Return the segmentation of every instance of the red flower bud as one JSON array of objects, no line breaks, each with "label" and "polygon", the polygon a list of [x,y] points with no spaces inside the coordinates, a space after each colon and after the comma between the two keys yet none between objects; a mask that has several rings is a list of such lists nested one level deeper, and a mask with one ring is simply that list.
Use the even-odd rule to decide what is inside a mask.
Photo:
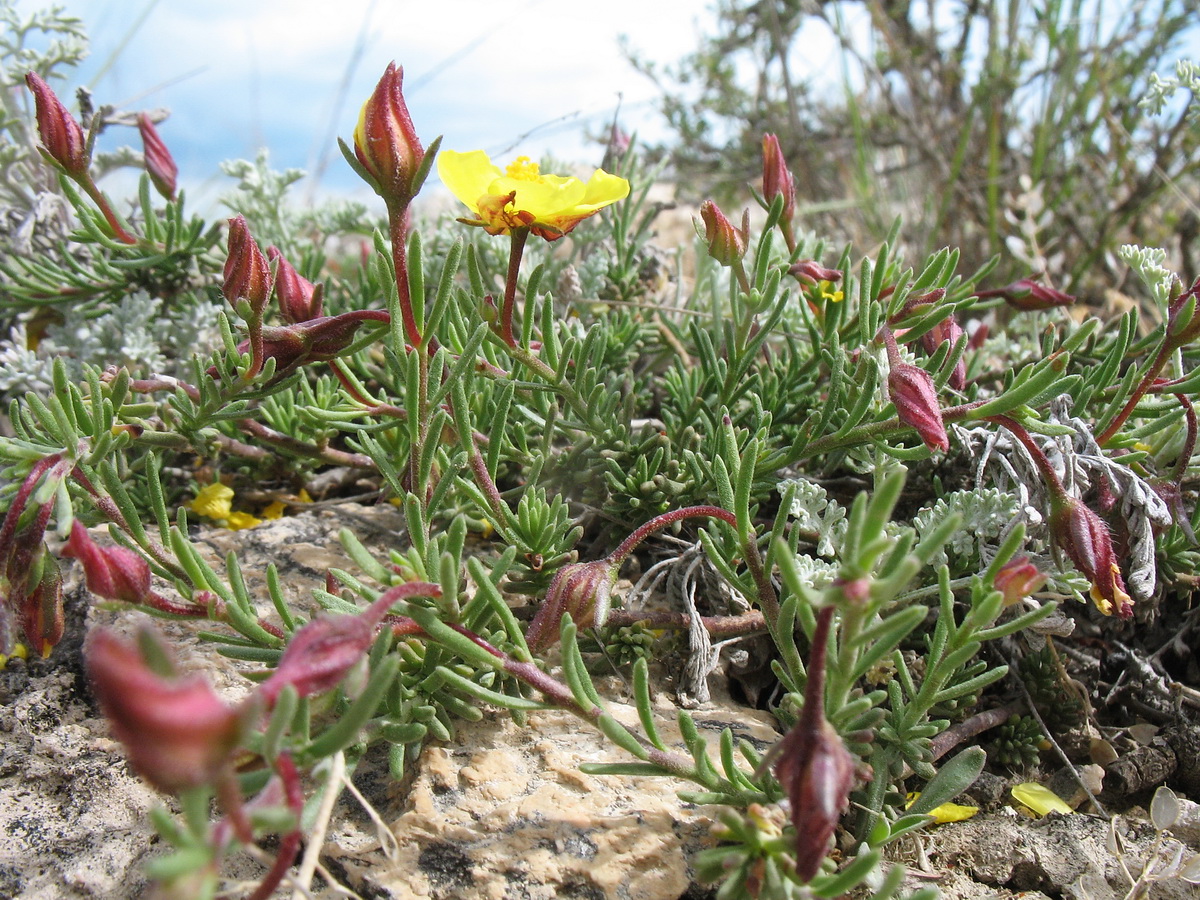
[{"label": "red flower bud", "polygon": [[601,625],[606,621],[611,601],[611,594],[619,568],[607,558],[586,563],[573,563],[562,567],[554,576],[542,605],[526,633],[527,643],[532,650],[540,650],[552,645],[558,639],[560,624],[564,613],[570,613],[575,624],[582,628]]},{"label": "red flower bud", "polygon": [[229,220],[227,255],[224,271],[223,294],[235,310],[239,300],[247,300],[254,315],[261,318],[271,292],[271,274],[268,262],[250,233],[245,219],[241,214]]},{"label": "red flower bud", "polygon": [[100,547],[94,543],[88,531],[79,521],[75,521],[68,541],[61,552],[65,556],[79,560],[83,567],[88,590],[105,599],[136,603],[146,603],[151,588],[151,574],[148,564],[139,554],[122,546]]},{"label": "red flower bud", "polygon": [[793,177],[788,167],[775,134],[764,134],[762,145],[763,165],[763,195],[768,204],[772,203],[776,197],[781,196],[785,199],[781,219],[786,222],[791,222],[794,216],[795,204],[795,190]]},{"label": "red flower bud", "polygon": [[141,112],[138,116],[138,126],[143,142],[145,168],[154,187],[168,202],[175,199],[177,183],[177,167],[171,154],[159,135],[153,123],[147,114]]},{"label": "red flower bud", "polygon": [[1074,303],[1076,297],[1038,283],[1030,278],[1025,278],[1001,288],[977,292],[976,296],[981,298],[1000,297],[1013,308],[1024,311],[1045,310]]},{"label": "red flower bud", "polygon": [[327,361],[335,358],[350,345],[360,325],[365,321],[388,321],[388,314],[380,310],[349,311],[335,316],[318,318],[285,327],[263,327],[264,358],[275,358],[277,374],[289,371],[298,366],[313,362]]},{"label": "red flower bud", "polygon": [[839,735],[822,715],[811,724],[804,715],[783,739],[774,771],[777,778],[788,794],[793,824],[797,835],[796,873],[804,881],[809,881],[819,873],[821,864],[829,849],[829,842],[840,819],[849,806],[849,794],[855,782],[855,761]]},{"label": "red flower bud", "polygon": [[1025,555],[1010,560],[999,569],[994,580],[994,588],[1003,595],[1003,602],[1006,607],[1021,601],[1042,587],[1047,577],[1033,565]]},{"label": "red flower bud", "polygon": [[424,150],[416,134],[402,91],[403,70],[390,63],[371,96],[362,108],[354,136],[355,153],[359,161],[375,181],[378,193],[390,204],[407,205],[419,189],[415,179],[424,159]]},{"label": "red flower bud", "polygon": [[[947,342],[953,347],[964,333],[953,316],[949,316],[921,336],[922,345],[926,353],[932,356],[941,344]],[[966,387],[966,366],[965,359],[960,357],[948,381],[951,388],[960,391]]]},{"label": "red flower bud", "polygon": [[49,656],[52,649],[61,639],[65,630],[62,579],[57,562],[43,543],[35,553],[26,576],[19,581],[10,578],[12,593],[10,599],[19,609],[27,646],[37,649],[44,658]]},{"label": "red flower bud", "polygon": [[789,273],[802,283],[813,286],[823,281],[828,282],[836,282],[841,280],[843,273],[839,270],[823,267],[814,260],[806,259],[794,263],[789,269]]},{"label": "red flower bud", "polygon": [[701,204],[700,213],[704,228],[703,233],[697,226],[697,233],[703,237],[707,245],[709,255],[723,266],[731,266],[745,255],[749,239],[749,211],[744,212],[741,230],[736,228],[712,201],[706,201]]},{"label": "red flower bud", "polygon": [[274,672],[260,687],[260,694],[272,705],[284,686],[291,684],[302,698],[330,691],[341,682],[349,671],[365,654],[374,640],[376,629],[395,600],[386,593],[361,614],[328,616],[309,622],[293,635]]},{"label": "red flower bud", "polygon": [[1121,618],[1132,617],[1132,599],[1126,591],[1108,527],[1096,513],[1082,502],[1064,493],[1057,494],[1052,493],[1049,525],[1053,539],[1091,583],[1090,594],[1099,611],[1110,616],[1115,610]]},{"label": "red flower bud", "polygon": [[84,133],[79,123],[67,110],[47,83],[34,72],[28,72],[25,78],[27,85],[34,94],[38,132],[47,156],[60,166],[70,176],[80,178],[85,176],[90,166],[90,158]]},{"label": "red flower bud", "polygon": [[825,674],[828,640],[834,608],[827,606],[819,610],[807,668],[808,674],[803,708],[796,723],[780,742],[774,773],[788,795],[797,844],[796,873],[803,881],[809,881],[818,874],[836,826],[849,805],[849,794],[855,782],[855,761],[838,734],[826,719],[824,711]]},{"label": "red flower bud", "polygon": [[949,450],[949,443],[932,378],[924,369],[904,362],[893,362],[888,377],[888,391],[901,422],[915,429],[929,449]]},{"label": "red flower bud", "polygon": [[276,247],[272,246],[267,249],[267,258],[276,264],[274,292],[279,304],[282,317],[289,323],[298,323],[321,317],[323,304],[323,288],[314,284],[301,276]]},{"label": "red flower bud", "polygon": [[[109,630],[101,629],[94,633],[86,648],[86,667],[96,696],[118,739],[125,745],[132,767],[157,789],[174,794],[216,781],[228,768],[249,717],[247,706],[236,710],[223,702],[203,676],[165,676],[153,669],[136,646],[121,639]],[[142,641],[162,641],[148,628],[141,635]],[[169,658],[165,646],[160,646],[154,655]]]}]

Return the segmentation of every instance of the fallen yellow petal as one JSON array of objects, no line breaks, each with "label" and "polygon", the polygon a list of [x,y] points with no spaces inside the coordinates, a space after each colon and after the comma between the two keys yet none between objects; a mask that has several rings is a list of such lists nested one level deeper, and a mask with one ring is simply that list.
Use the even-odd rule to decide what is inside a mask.
[{"label": "fallen yellow petal", "polygon": [[285,508],[285,504],[279,500],[275,500],[266,506],[261,513],[262,518],[268,520],[276,520],[282,518]]},{"label": "fallen yellow petal", "polygon": [[1027,807],[1039,816],[1044,816],[1052,812],[1070,814],[1074,811],[1067,803],[1043,785],[1035,783],[1024,783],[1014,786],[1011,790],[1012,796],[1020,803]]},{"label": "fallen yellow petal", "polygon": [[[979,812],[980,808],[948,802],[940,805],[928,813],[933,819],[935,824],[945,824],[969,819]],[[910,807],[920,795],[918,791],[906,795],[906,808]]]}]

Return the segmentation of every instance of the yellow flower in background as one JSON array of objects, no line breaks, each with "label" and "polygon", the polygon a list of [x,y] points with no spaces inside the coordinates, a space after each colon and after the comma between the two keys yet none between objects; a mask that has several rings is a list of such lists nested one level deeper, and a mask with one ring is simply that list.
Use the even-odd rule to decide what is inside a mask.
[{"label": "yellow flower in background", "polygon": [[1075,812],[1069,805],[1045,786],[1035,783],[1024,783],[1012,787],[1011,794],[1017,801],[1040,817],[1043,817],[1051,812],[1069,814]]},{"label": "yellow flower in background", "polygon": [[217,481],[202,488],[194,499],[187,504],[188,509],[206,518],[212,519],[231,530],[241,530],[261,524],[262,520],[245,512],[236,512],[232,510],[233,489]]},{"label": "yellow flower in background", "polygon": [[449,190],[479,217],[475,219],[462,219],[468,224],[481,226],[490,234],[510,233],[514,228],[525,228],[549,241],[556,240],[569,232],[581,221],[605,207],[626,197],[630,189],[628,180],[596,169],[586,183],[575,177],[541,174],[537,163],[520,156],[503,171],[493,164],[484,151],[457,152],[443,149],[436,158],[439,175]]},{"label": "yellow flower in background", "polygon": [[232,513],[231,503],[234,493],[232,489],[219,482],[215,482],[202,488],[194,499],[187,504],[188,509],[204,517],[221,520],[228,518]]},{"label": "yellow flower in background", "polygon": [[225,520],[225,527],[231,530],[241,530],[253,527],[262,523],[263,520],[244,512],[232,512]]},{"label": "yellow flower in background", "polygon": [[263,519],[268,520],[276,520],[282,518],[285,510],[285,504],[280,500],[274,500],[263,509],[261,514]]}]

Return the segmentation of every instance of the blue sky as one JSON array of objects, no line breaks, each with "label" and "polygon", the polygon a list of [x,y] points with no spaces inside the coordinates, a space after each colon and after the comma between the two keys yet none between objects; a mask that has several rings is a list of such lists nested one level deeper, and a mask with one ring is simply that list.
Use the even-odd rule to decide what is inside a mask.
[{"label": "blue sky", "polygon": [[[703,0],[604,0],[598,3],[557,0],[149,0],[58,0],[69,12],[84,19],[91,41],[91,56],[81,69],[81,80],[92,88],[97,101],[131,109],[170,108],[172,115],[159,130],[178,161],[184,186],[212,190],[221,159],[253,158],[259,146],[269,148],[273,168],[298,167],[314,173],[325,163],[322,190],[357,193],[359,184],[335,148],[337,135],[349,141],[360,107],[390,60],[404,67],[406,97],[418,132],[425,142],[442,133],[445,147],[462,150],[482,148],[503,161],[521,153],[536,158],[544,152],[582,164],[597,165],[603,150],[584,136],[603,132],[620,102],[624,127],[652,138],[663,132],[653,109],[656,87],[623,59],[617,40],[625,34],[633,48],[657,61],[673,61],[693,49],[711,13]],[[45,4],[23,0],[18,8],[33,9]]]}]

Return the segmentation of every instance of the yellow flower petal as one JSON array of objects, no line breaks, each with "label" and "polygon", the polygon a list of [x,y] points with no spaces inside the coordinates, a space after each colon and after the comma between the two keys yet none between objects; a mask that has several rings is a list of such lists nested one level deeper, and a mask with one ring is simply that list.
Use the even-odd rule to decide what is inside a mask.
[{"label": "yellow flower petal", "polygon": [[195,498],[186,505],[188,509],[204,517],[215,519],[227,519],[231,512],[231,503],[234,493],[232,489],[217,481],[200,489]]},{"label": "yellow flower petal", "polygon": [[1039,816],[1044,816],[1051,812],[1069,814],[1073,812],[1069,805],[1045,786],[1035,783],[1026,783],[1013,786],[1011,790],[1012,797]]},{"label": "yellow flower petal", "polygon": [[[948,802],[940,805],[928,813],[933,819],[935,824],[945,824],[969,819],[979,812],[980,808]],[[920,796],[920,792],[913,792],[906,795],[906,810]]]},{"label": "yellow flower petal", "polygon": [[276,500],[266,506],[262,511],[261,515],[264,520],[275,520],[279,519],[284,515],[285,505],[282,501]]},{"label": "yellow flower petal", "polygon": [[225,519],[225,527],[231,530],[243,530],[261,524],[262,520],[244,512],[231,512]]},{"label": "yellow flower petal", "polygon": [[575,177],[541,174],[537,164],[524,157],[517,158],[503,173],[481,150],[462,153],[444,149],[437,156],[438,173],[449,190],[479,217],[470,224],[481,225],[492,234],[506,233],[523,226],[547,240],[554,240],[568,232],[583,219],[628,195],[629,185],[626,179],[596,169],[586,183]]}]

